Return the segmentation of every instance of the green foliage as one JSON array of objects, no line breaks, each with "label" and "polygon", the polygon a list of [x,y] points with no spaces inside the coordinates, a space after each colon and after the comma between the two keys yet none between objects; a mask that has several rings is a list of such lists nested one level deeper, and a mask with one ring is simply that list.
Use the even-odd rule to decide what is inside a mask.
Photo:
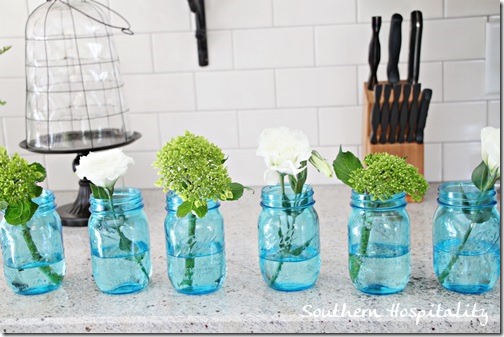
[{"label": "green foliage", "polygon": [[10,158],[5,147],[0,147],[0,210],[5,210],[5,218],[8,223],[12,225],[18,225],[23,224],[30,220],[39,206],[31,200],[41,195],[43,189],[36,184],[42,182],[46,176],[46,172],[44,167],[38,163],[29,164],[24,158],[20,157],[17,153]]},{"label": "green foliage", "polygon": [[166,143],[158,153],[153,166],[159,169],[159,179],[155,186],[163,187],[164,191],[171,190],[175,191],[184,202],[178,209],[177,216],[183,217],[192,212],[201,218],[207,213],[207,200],[236,200],[243,195],[244,186],[238,183],[233,183],[224,164],[226,159],[221,149],[202,136],[198,136],[186,131],[184,135],[176,137]]},{"label": "green foliage", "polygon": [[405,159],[397,156],[386,153],[376,153],[367,155],[364,160],[365,167],[359,167],[355,160],[356,156],[340,152],[334,163],[334,167],[337,177],[343,177],[342,181],[359,193],[366,193],[372,196],[374,200],[388,200],[392,195],[403,192],[409,194],[414,201],[420,201],[425,194],[428,188],[428,184],[425,179],[418,171],[416,167],[407,163]]},{"label": "green foliage", "polygon": [[498,169],[492,172],[483,160],[474,170],[471,177],[473,183],[480,191],[484,192],[494,188],[495,182],[499,179],[500,175]]}]

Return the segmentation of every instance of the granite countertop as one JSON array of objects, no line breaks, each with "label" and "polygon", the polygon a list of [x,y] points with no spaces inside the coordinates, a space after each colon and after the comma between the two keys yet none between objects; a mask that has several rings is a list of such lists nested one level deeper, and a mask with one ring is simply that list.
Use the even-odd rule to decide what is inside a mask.
[{"label": "granite countertop", "polygon": [[[345,186],[315,186],[316,209],[320,217],[322,266],[318,281],[313,288],[301,292],[289,293],[272,290],[262,280],[258,263],[257,220],[260,210],[259,202],[260,188],[256,188],[256,194],[247,193],[240,201],[224,203],[221,208],[225,221],[228,274],[222,289],[209,295],[190,296],[176,293],[168,280],[163,225],[165,214],[163,193],[159,190],[142,190],[150,226],[153,275],[147,290],[129,295],[107,295],[100,292],[93,282],[87,228],[63,228],[67,272],[62,288],[47,294],[32,296],[15,295],[6,285],[3,272],[0,281],[0,332],[8,333],[49,332],[57,333],[154,332],[164,333],[197,332],[281,332],[285,333],[302,332],[359,332],[435,332],[469,333],[482,332],[500,333],[500,285],[490,292],[482,295],[463,295],[444,290],[437,281],[433,272],[431,235],[433,214],[436,208],[437,185],[433,183],[423,202],[406,206],[411,218],[412,277],[407,287],[402,293],[385,296],[372,296],[358,292],[350,281],[347,268],[347,221],[350,211],[349,200],[351,191]],[[56,201],[61,205],[72,201],[77,193],[57,192]],[[447,308],[459,313],[459,317],[442,317]],[[326,315],[330,309],[334,315],[324,317],[315,317],[323,308]],[[403,309],[408,312],[408,317],[400,317]],[[428,317],[439,310],[437,317]],[[460,317],[465,311],[469,317]]]}]

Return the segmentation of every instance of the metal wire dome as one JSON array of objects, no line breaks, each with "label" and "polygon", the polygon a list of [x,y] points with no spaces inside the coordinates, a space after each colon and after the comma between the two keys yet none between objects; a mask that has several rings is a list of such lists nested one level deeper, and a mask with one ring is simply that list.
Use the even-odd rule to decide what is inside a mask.
[{"label": "metal wire dome", "polygon": [[129,130],[128,109],[123,92],[123,82],[120,70],[118,56],[108,15],[102,10],[104,6],[92,0],[49,0],[34,10],[28,19],[26,26],[26,143],[28,150],[50,152],[77,152],[81,150],[93,150],[114,147],[132,140],[134,133]]}]

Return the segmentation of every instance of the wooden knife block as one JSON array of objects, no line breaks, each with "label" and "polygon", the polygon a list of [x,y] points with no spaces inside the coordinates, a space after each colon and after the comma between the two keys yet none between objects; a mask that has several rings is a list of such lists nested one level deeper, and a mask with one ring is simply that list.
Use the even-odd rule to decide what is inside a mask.
[{"label": "wooden knife block", "polygon": [[[364,158],[367,154],[374,153],[385,152],[402,157],[405,157],[407,162],[417,167],[420,174],[424,175],[424,144],[419,144],[415,142],[409,143],[408,142],[400,143],[396,142],[392,144],[388,143],[382,144],[378,142],[377,144],[371,144],[370,139],[372,131],[371,122],[371,115],[374,102],[374,91],[367,89],[367,83],[364,83],[364,93],[363,98],[364,102],[363,109],[363,127],[362,156]],[[399,106],[402,106],[403,100],[403,94],[401,90],[401,96],[399,99]],[[391,92],[389,104],[391,106],[393,102],[393,91]],[[411,103],[413,94],[411,92],[409,99],[409,104]],[[381,135],[381,127],[379,125],[377,134]],[[408,194],[407,201],[409,202],[413,202]],[[388,84],[388,82],[379,82],[379,84]],[[381,104],[383,103],[383,95],[382,93]],[[405,81],[401,81],[400,84],[405,84]]]}]

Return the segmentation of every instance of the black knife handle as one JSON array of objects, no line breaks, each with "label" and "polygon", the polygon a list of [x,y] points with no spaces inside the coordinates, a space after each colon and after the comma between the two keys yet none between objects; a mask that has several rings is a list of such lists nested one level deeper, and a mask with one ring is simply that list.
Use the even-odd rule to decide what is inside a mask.
[{"label": "black knife handle", "polygon": [[402,86],[400,84],[396,84],[393,88],[394,95],[393,102],[391,110],[390,121],[389,143],[393,144],[396,140],[397,127],[399,120],[399,98],[401,94],[401,90]]},{"label": "black knife handle", "polygon": [[413,84],[418,83],[420,66],[420,56],[423,25],[422,11],[412,11],[411,14],[411,22],[410,43],[408,65],[408,83]]},{"label": "black knife handle", "polygon": [[384,145],[387,141],[387,128],[390,121],[390,105],[389,103],[392,86],[388,84],[384,85],[384,102],[382,107],[381,118],[381,128],[380,143]]},{"label": "black knife handle", "polygon": [[421,100],[419,112],[418,123],[416,131],[416,142],[420,144],[423,143],[424,135],[424,130],[426,125],[426,121],[428,113],[429,106],[432,96],[432,89],[423,89]]},{"label": "black knife handle", "polygon": [[421,85],[417,83],[413,85],[413,97],[410,109],[409,124],[409,130],[407,138],[408,143],[409,142],[413,142],[415,138],[414,135],[418,121],[418,100],[420,95]]},{"label": "black knife handle", "polygon": [[382,91],[382,85],[376,85],[374,89],[375,98],[371,114],[371,125],[372,129],[371,138],[370,140],[371,144],[377,144],[377,131],[380,121],[381,115],[380,102]]},{"label": "black knife handle", "polygon": [[409,111],[408,107],[409,103],[409,99],[411,90],[411,85],[407,84],[405,84],[403,88],[403,100],[400,112],[399,119],[399,128],[398,137],[397,141],[400,143],[404,143],[406,130],[406,126],[409,118]]},{"label": "black knife handle", "polygon": [[396,13],[392,16],[389,37],[389,42],[388,46],[389,54],[389,59],[387,67],[387,74],[388,80],[391,84],[395,84],[400,81],[400,77],[398,65],[402,39],[401,26],[403,19],[401,15]]},{"label": "black knife handle", "polygon": [[371,41],[369,47],[369,56],[368,60],[370,67],[370,77],[368,81],[368,90],[373,90],[373,87],[378,83],[377,76],[377,72],[378,66],[380,62],[381,56],[381,48],[379,38],[379,33],[381,26],[381,16],[372,17],[372,32],[373,32]]}]

